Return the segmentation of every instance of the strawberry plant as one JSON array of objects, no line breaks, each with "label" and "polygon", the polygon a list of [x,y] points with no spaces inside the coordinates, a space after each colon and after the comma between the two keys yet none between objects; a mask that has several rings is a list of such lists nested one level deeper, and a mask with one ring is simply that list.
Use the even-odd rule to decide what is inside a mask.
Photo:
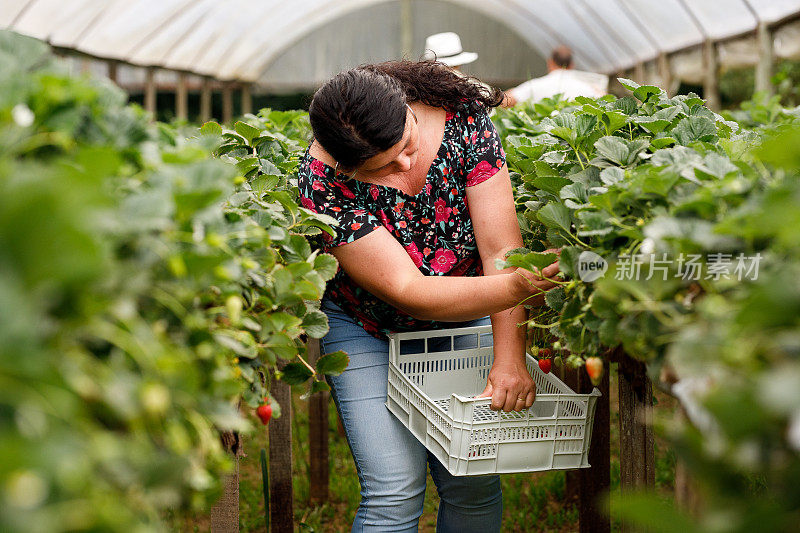
[{"label": "strawberry plant", "polygon": [[[278,294],[271,296],[262,289],[269,286],[261,279],[250,289],[246,314],[260,324],[258,345],[268,357],[269,364],[275,364],[277,357],[298,360],[287,364],[276,375],[293,386],[310,381],[309,393],[329,389],[321,375],[340,373],[349,361],[345,353],[339,352],[322,356],[315,369],[304,359],[305,347],[301,340],[301,334],[320,339],[327,331],[327,318],[319,309],[319,302],[325,290],[325,282],[334,276],[338,265],[332,255],[320,253],[313,245],[315,238],[323,232],[333,233],[336,221],[328,216],[315,213],[299,205],[299,194],[294,173],[310,133],[307,114],[299,111],[274,111],[266,109],[234,124],[233,130],[224,129],[214,121],[204,124],[201,129],[203,136],[216,139],[215,153],[222,159],[234,164],[241,174],[240,187],[227,201],[227,217],[239,220],[253,220],[263,227],[274,226],[267,233],[276,254],[267,261],[277,268],[267,279],[272,279]],[[257,385],[244,397],[255,408],[261,393]],[[265,322],[263,316],[270,317],[277,306],[284,306],[286,310],[277,322],[273,318]],[[248,370],[244,377],[255,385],[252,371]]]},{"label": "strawberry plant", "polygon": [[[509,255],[507,264],[536,269],[557,258],[544,250],[561,245],[560,264],[565,276],[545,298],[549,309],[532,317],[529,326],[559,338],[550,344],[566,347],[570,365],[583,364],[595,383],[607,367],[600,355],[608,348],[621,345],[628,354],[648,362],[648,372],[657,383],[665,361],[677,383],[671,390],[681,401],[691,421],[660,417],[664,434],[695,475],[706,500],[698,517],[691,518],[653,496],[625,497],[614,510],[635,524],[667,531],[704,531],[720,529],[719,517],[725,516],[725,531],[791,531],[800,511],[800,494],[792,488],[800,467],[800,387],[796,340],[799,303],[793,280],[798,275],[799,223],[796,214],[799,160],[794,148],[800,141],[794,110],[779,109],[774,102],[757,102],[729,115],[736,123],[710,112],[695,95],[666,96],[660,89],[621,80],[633,94],[623,98],[577,99],[552,116],[531,118],[529,127],[520,121],[504,140],[517,195],[518,216],[527,248]],[[751,271],[738,270],[736,257],[760,258]]]},{"label": "strawberry plant", "polygon": [[[622,80],[633,94],[625,97],[579,98],[553,116],[539,118],[530,129],[522,124],[504,139],[515,188],[519,218],[527,250],[508,256],[506,264],[535,269],[554,261],[556,256],[543,250],[561,246],[560,266],[567,279],[559,280],[559,287],[547,294],[547,306],[558,313],[557,319],[549,321],[550,314],[534,315],[529,324],[555,334],[570,353],[570,364],[581,364],[578,354],[593,355],[621,343],[631,355],[650,359],[663,354],[666,335],[680,325],[687,312],[681,296],[694,289],[691,282],[677,277],[674,266],[663,281],[652,279],[620,285],[621,258],[638,256],[640,261],[668,251],[676,259],[680,253],[735,252],[742,249],[739,241],[713,234],[710,225],[728,209],[742,202],[742,193],[756,186],[754,177],[744,171],[746,163],[736,158],[752,135],[707,109],[700,98],[690,94],[668,98],[661,89]],[[579,261],[589,253],[610,265],[607,274],[593,283],[581,281]],[[704,280],[699,284],[704,292],[717,290]]]},{"label": "strawberry plant", "polygon": [[68,76],[42,42],[0,31],[0,195],[0,377],[0,529],[8,531],[162,530],[159,513],[166,508],[188,507],[207,510],[218,498],[222,477],[233,466],[217,432],[253,430],[239,404],[255,409],[267,397],[276,417],[280,406],[269,398],[269,370],[281,359],[288,361],[283,378],[323,388],[322,374],[341,372],[348,361],[343,353],[326,356],[313,369],[305,361],[305,339],[326,333],[327,319],[319,310],[319,298],[337,266],[334,259],[313,249],[308,238],[322,231],[332,232],[328,221],[298,206],[291,191],[292,156],[304,142],[302,114],[273,115],[259,150],[261,174],[246,172],[220,150],[226,143],[223,131],[195,130],[189,138],[165,124],[151,124],[139,108],[125,105],[126,95],[107,82]]}]

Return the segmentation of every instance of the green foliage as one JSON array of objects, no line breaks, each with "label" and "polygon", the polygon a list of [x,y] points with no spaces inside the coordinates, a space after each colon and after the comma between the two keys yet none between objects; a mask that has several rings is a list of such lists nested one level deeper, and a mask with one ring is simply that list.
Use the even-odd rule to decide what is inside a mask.
[{"label": "green foliage", "polygon": [[752,99],[742,103],[741,109],[729,110],[723,113],[728,119],[736,121],[743,127],[753,129],[766,127],[795,122],[800,118],[800,108],[787,109],[782,105],[780,95],[769,96],[764,92],[754,94]]},{"label": "green foliage", "polygon": [[[262,110],[227,129],[213,122],[192,130],[152,123],[112,85],[67,76],[41,42],[0,31],[0,421],[0,529],[5,531],[158,530],[163,508],[208,508],[219,493],[221,477],[231,465],[216,433],[253,429],[238,408],[270,400],[278,417],[281,409],[268,394],[273,375],[314,392],[329,388],[322,375],[342,373],[349,359],[341,352],[320,357],[315,369],[306,360],[305,339],[324,336],[328,322],[318,303],[338,264],[313,246],[316,236],[333,232],[334,221],[299,206],[294,172],[310,134],[305,113]],[[544,341],[564,350],[569,366],[616,345],[647,363],[653,378],[667,362],[682,379],[701,378],[701,391],[683,398],[694,423],[669,425],[670,443],[706,489],[707,504],[696,524],[660,501],[631,499],[617,509],[627,519],[664,530],[718,530],[721,515],[728,531],[789,531],[800,513],[800,395],[799,289],[800,265],[800,173],[798,113],[762,96],[724,117],[711,112],[695,94],[668,97],[659,88],[622,80],[632,93],[625,97],[554,99],[497,112],[495,119],[504,139],[526,248],[508,256],[504,264],[540,270],[556,258],[546,250],[559,247],[562,278],[546,298],[547,309],[531,320]],[[708,275],[714,254],[760,256],[758,275],[747,279]],[[591,283],[580,280],[583,253],[593,252],[610,263],[605,276]],[[648,267],[653,259],[668,261],[663,276],[625,277],[626,269]],[[681,258],[702,255],[700,279],[677,276]]]},{"label": "green foliage", "polygon": [[[731,252],[737,243],[715,237],[708,222],[739,202],[738,193],[753,186],[742,171],[729,157],[721,141],[736,142],[740,137],[737,125],[706,109],[702,100],[691,94],[668,98],[659,88],[622,80],[634,95],[620,99],[609,96],[598,99],[581,98],[552,116],[518,120],[513,134],[505,137],[508,160],[517,195],[518,213],[527,247],[535,252],[554,247],[565,247],[561,259],[562,271],[576,279],[580,252],[588,249],[612,263],[607,277],[593,286],[575,279],[563,282],[563,301],[559,300],[561,315],[552,332],[561,338],[562,345],[571,352],[593,355],[607,345],[623,344],[629,353],[649,360],[664,354],[664,335],[675,328],[687,311],[675,297],[691,285],[687,282],[621,284],[614,281],[620,256],[635,254],[648,236],[660,253],[676,242],[685,246],[669,251],[682,252],[711,251],[723,243]],[[524,259],[511,256],[508,263],[517,264]]]},{"label": "green foliage", "polygon": [[340,357],[327,360],[319,372],[304,367],[305,338],[325,335],[328,320],[318,307],[326,282],[336,272],[336,260],[312,248],[307,238],[331,230],[330,221],[298,206],[290,177],[308,132],[303,113],[266,112],[230,132],[210,123],[187,137],[165,124],[149,124],[141,109],[125,105],[125,94],[104,82],[67,76],[42,42],[0,31],[0,273],[0,528],[4,531],[146,531],[162,529],[158,511],[167,508],[209,508],[218,496],[221,477],[232,465],[217,432],[253,430],[238,406],[256,406],[269,396],[270,369],[281,359],[302,366],[318,391],[323,372],[338,373],[347,362]]},{"label": "green foliage", "polygon": [[[800,198],[800,159],[795,148],[800,141],[796,110],[782,109],[777,100],[760,97],[724,118],[708,110],[700,99],[691,94],[669,98],[656,88],[621,80],[634,94],[625,98],[577,99],[554,116],[520,118],[505,140],[526,249],[508,258],[508,264],[524,265],[531,252],[561,246],[560,266],[567,278],[545,299],[550,310],[532,318],[530,325],[546,328],[575,358],[603,353],[606,348],[621,345],[627,353],[647,362],[649,374],[656,380],[665,362],[679,378],[695,385],[694,391],[681,396],[693,423],[674,420],[664,429],[681,460],[690,468],[705,493],[706,503],[700,517],[693,520],[674,510],[672,504],[651,496],[625,498],[614,510],[615,515],[655,531],[791,531],[800,515],[800,494],[795,487],[800,465],[800,386],[799,336],[800,294],[795,288],[800,269],[800,219],[795,208]],[[593,283],[580,280],[580,257],[583,252],[595,252],[610,263],[606,275]],[[761,259],[753,276],[711,275],[712,270],[726,259],[734,263],[739,255]],[[700,277],[687,275],[685,259],[695,253],[700,259]],[[647,276],[652,261],[665,261],[665,272]],[[639,277],[630,275],[632,268],[641,268]]]}]

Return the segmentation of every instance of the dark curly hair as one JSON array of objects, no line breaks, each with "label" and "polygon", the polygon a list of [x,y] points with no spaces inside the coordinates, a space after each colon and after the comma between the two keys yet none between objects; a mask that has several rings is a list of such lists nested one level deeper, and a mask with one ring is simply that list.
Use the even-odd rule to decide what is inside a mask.
[{"label": "dark curly hair", "polygon": [[497,107],[503,100],[503,92],[498,89],[489,89],[472,78],[460,76],[443,64],[430,60],[416,62],[401,60],[360,66],[336,75],[317,90],[309,107],[309,117],[315,139],[345,169],[355,168],[371,157],[390,148],[402,139],[407,115],[405,103],[418,102],[454,112],[464,108]]}]

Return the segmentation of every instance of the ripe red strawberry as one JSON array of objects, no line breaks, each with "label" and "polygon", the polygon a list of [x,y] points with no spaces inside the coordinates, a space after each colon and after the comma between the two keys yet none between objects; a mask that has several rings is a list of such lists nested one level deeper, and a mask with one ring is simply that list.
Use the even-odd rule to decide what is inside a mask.
[{"label": "ripe red strawberry", "polygon": [[553,351],[549,348],[541,348],[538,352],[537,356],[541,359],[545,359],[551,357]]},{"label": "ripe red strawberry", "polygon": [[594,385],[598,385],[603,375],[603,361],[598,357],[588,357],[585,362],[586,370],[591,380]]},{"label": "ripe red strawberry", "polygon": [[272,415],[273,410],[271,405],[267,404],[262,404],[257,408],[256,412],[258,416],[264,425],[268,424],[269,421]]},{"label": "ripe red strawberry", "polygon": [[552,361],[551,359],[546,359],[540,358],[538,361],[539,368],[546,374],[550,372],[551,371]]}]

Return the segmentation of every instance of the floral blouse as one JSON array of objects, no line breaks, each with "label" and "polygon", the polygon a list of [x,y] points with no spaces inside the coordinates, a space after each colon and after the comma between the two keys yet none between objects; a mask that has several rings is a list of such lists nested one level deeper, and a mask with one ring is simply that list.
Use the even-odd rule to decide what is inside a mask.
[{"label": "floral blouse", "polygon": [[[484,107],[476,103],[455,113],[447,112],[443,141],[427,175],[426,183],[418,195],[410,195],[391,187],[358,181],[314,158],[306,150],[299,167],[298,185],[302,205],[310,210],[332,216],[339,222],[335,237],[323,234],[325,250],[355,241],[380,227],[386,228],[401,244],[422,273],[429,276],[482,276],[482,268],[467,204],[466,188],[481,183],[496,174],[506,161],[499,136]],[[360,324],[369,333],[379,338],[390,332],[447,328],[455,324],[415,319],[358,286],[341,268],[327,286],[326,296]]]}]

